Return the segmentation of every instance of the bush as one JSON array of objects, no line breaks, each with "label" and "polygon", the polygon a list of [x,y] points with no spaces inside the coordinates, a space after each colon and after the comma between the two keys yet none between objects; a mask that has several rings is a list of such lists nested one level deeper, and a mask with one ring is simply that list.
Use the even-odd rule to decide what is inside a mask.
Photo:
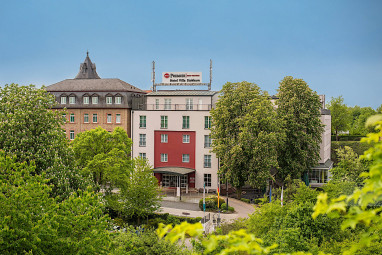
[{"label": "bush", "polygon": [[344,148],[342,147],[348,146],[352,148],[354,152],[358,154],[359,155],[363,155],[364,152],[373,146],[373,144],[363,143],[358,142],[360,141],[340,141],[338,142],[332,142],[331,145],[331,158],[335,165],[337,165],[338,162],[336,150],[339,148]]},{"label": "bush", "polygon": [[250,203],[250,200],[245,198],[241,198],[240,200],[246,203]]},{"label": "bush", "polygon": [[[206,207],[206,211],[216,211],[218,208],[218,199],[215,195],[214,197],[207,197],[205,200]],[[203,209],[203,200],[202,198],[199,202],[199,207],[202,211]],[[221,209],[221,205],[225,203],[224,199],[220,198],[219,201],[219,205]]]},{"label": "bush", "polygon": [[[339,135],[338,138],[339,141],[359,141],[364,137],[366,136],[363,135]],[[334,135],[331,136],[331,141],[336,141],[336,136]]]}]

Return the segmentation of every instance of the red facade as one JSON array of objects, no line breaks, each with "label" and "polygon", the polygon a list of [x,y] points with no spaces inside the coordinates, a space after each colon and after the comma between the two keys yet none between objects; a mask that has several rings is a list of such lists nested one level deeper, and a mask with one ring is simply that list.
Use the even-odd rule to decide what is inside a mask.
[{"label": "red facade", "polygon": [[[166,131],[158,130],[154,132],[154,168],[163,167],[181,167],[195,169],[195,131]],[[182,162],[182,154],[189,154],[189,163]],[[167,134],[167,143],[161,143],[161,134]],[[189,143],[183,143],[183,135],[189,135]],[[161,154],[167,154],[167,162],[161,162]]]}]

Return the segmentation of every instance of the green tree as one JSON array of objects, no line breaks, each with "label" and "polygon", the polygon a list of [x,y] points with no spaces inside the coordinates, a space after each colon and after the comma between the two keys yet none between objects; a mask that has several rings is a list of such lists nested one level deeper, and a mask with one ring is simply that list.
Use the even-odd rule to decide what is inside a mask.
[{"label": "green tree", "polygon": [[52,191],[53,195],[60,195],[66,198],[73,191],[87,186],[84,177],[78,175],[77,170],[74,166],[74,160],[66,138],[61,127],[64,123],[60,113],[50,109],[56,104],[54,95],[47,93],[45,89],[37,89],[34,85],[24,86],[19,86],[16,84],[6,85],[0,89],[0,148],[9,154],[17,156],[17,160],[21,162],[35,162],[36,167],[35,170],[37,174],[46,172],[51,180],[55,185]]},{"label": "green tree", "polygon": [[211,132],[213,140],[213,150],[220,159],[220,166],[219,173],[221,177],[226,179],[237,188],[239,198],[241,194],[241,187],[247,182],[253,186],[262,187],[270,176],[270,169],[277,166],[277,148],[280,134],[276,120],[276,114],[272,104],[267,93],[260,90],[256,84],[245,82],[233,83],[227,82],[223,87],[215,108],[211,110],[212,122],[212,127]]},{"label": "green tree", "polygon": [[71,145],[73,149],[75,158],[84,175],[91,175],[93,179],[93,183],[96,189],[103,189],[107,194],[111,194],[114,188],[124,185],[127,181],[128,175],[132,168],[130,154],[132,142],[125,131],[121,128],[117,127],[111,133],[100,127],[80,133],[77,136],[72,142]]},{"label": "green tree", "polygon": [[365,107],[355,106],[350,108],[350,113],[352,117],[352,121],[350,127],[350,134],[353,135],[365,135],[370,132],[372,132],[375,130],[372,128],[368,128],[365,126],[367,119],[371,116],[376,114],[376,111],[370,107]]},{"label": "green tree", "polygon": [[139,219],[143,218],[157,211],[160,207],[160,198],[158,190],[158,182],[153,174],[153,170],[146,159],[136,158],[133,161],[133,168],[128,177],[126,185],[120,186],[120,194],[119,198],[122,202],[122,207],[121,211],[126,215],[130,217],[135,217]]},{"label": "green tree", "polygon": [[338,142],[338,132],[341,131],[347,131],[349,127],[349,125],[351,121],[351,117],[348,108],[344,102],[344,100],[342,96],[337,97],[339,98],[334,98],[332,97],[329,103],[328,108],[331,112],[331,125],[332,133],[336,133],[336,139]]},{"label": "green tree", "polygon": [[51,188],[48,184],[48,179],[44,178],[45,173],[36,176],[34,163],[18,163],[15,157],[6,156],[4,152],[0,150],[0,254],[7,254],[55,254],[105,254],[111,247],[111,238],[108,230],[110,218],[103,213],[103,202],[99,197],[89,190],[71,194],[68,198],[62,201],[50,196]]},{"label": "green tree", "polygon": [[358,154],[353,151],[351,147],[345,146],[345,147],[337,149],[337,155],[339,160],[338,165],[331,170],[332,176],[331,181],[338,182],[354,182],[358,185],[362,185],[364,178],[360,177],[361,173],[367,170],[367,162],[359,158]]},{"label": "green tree", "polygon": [[301,79],[295,79],[291,76],[287,76],[280,82],[280,86],[278,90],[277,111],[279,121],[282,126],[285,133],[285,138],[278,151],[278,157],[279,169],[277,173],[277,178],[283,180],[289,175],[294,179],[300,178],[304,172],[312,167],[317,165],[320,158],[319,152],[320,150],[321,136],[323,132],[323,125],[320,118],[321,116],[320,111],[321,105],[319,97],[316,92],[312,91],[309,87],[306,82]]}]

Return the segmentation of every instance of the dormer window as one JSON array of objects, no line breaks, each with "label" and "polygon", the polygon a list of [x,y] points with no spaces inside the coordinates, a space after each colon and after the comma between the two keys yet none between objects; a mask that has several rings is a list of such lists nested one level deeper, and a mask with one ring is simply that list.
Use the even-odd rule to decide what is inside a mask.
[{"label": "dormer window", "polygon": [[75,104],[76,100],[75,96],[70,96],[69,99],[69,104]]},{"label": "dormer window", "polygon": [[83,99],[83,104],[89,104],[89,96],[84,96]]},{"label": "dormer window", "polygon": [[92,104],[98,104],[98,96],[92,96]]},{"label": "dormer window", "polygon": [[67,97],[65,96],[61,96],[60,98],[61,104],[66,104],[67,102]]},{"label": "dormer window", "polygon": [[121,104],[122,98],[121,96],[116,96],[115,99],[115,104]]},{"label": "dormer window", "polygon": [[112,96],[107,96],[106,99],[106,104],[112,104]]}]

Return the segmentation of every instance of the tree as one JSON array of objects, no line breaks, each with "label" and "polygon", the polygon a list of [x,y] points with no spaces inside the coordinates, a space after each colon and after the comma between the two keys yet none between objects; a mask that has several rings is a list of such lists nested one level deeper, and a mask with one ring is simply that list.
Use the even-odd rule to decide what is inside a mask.
[{"label": "tree", "polygon": [[41,175],[35,175],[35,163],[18,163],[15,157],[6,156],[4,152],[0,150],[0,254],[106,254],[111,247],[111,240],[109,231],[111,219],[102,212],[104,207],[102,199],[89,190],[73,193],[66,199],[62,201],[50,196],[51,188],[48,184],[49,180],[45,178],[45,172]]},{"label": "tree", "polygon": [[332,133],[336,133],[336,139],[338,142],[338,132],[341,131],[347,131],[350,123],[351,121],[351,117],[349,113],[348,107],[343,103],[344,100],[342,96],[337,97],[339,98],[334,98],[332,97],[329,103],[328,108],[331,112],[331,123]]},{"label": "tree", "polygon": [[16,84],[12,84],[0,89],[0,148],[9,154],[16,155],[19,162],[35,162],[35,170],[37,175],[46,172],[54,185],[55,185],[52,191],[53,195],[60,195],[66,198],[72,191],[76,191],[79,188],[84,189],[86,186],[86,180],[79,176],[75,168],[72,153],[68,146],[68,141],[65,136],[61,127],[64,123],[61,114],[50,109],[56,104],[54,96],[48,93],[43,89],[37,89],[34,85],[24,86],[19,86]]},{"label": "tree", "polygon": [[217,103],[216,108],[211,110],[212,124],[211,135],[213,139],[213,150],[220,159],[220,166],[219,173],[222,178],[227,180],[237,188],[239,198],[241,194],[241,187],[247,182],[253,186],[262,187],[270,176],[270,169],[277,166],[277,149],[279,137],[279,131],[273,106],[267,93],[260,90],[256,84],[245,82],[233,83],[227,82],[223,87]]},{"label": "tree", "polygon": [[373,115],[376,114],[376,111],[370,107],[365,107],[355,106],[350,108],[350,112],[352,116],[352,121],[350,127],[350,134],[353,135],[365,135],[370,132],[374,132],[373,128],[367,128],[365,125],[368,118]]},{"label": "tree", "polygon": [[287,76],[280,82],[280,86],[278,90],[277,111],[278,119],[285,133],[285,138],[278,151],[278,158],[279,168],[276,177],[282,181],[289,175],[294,179],[301,178],[302,174],[309,169],[317,165],[320,158],[320,150],[321,136],[323,132],[323,126],[320,119],[321,116],[320,111],[321,105],[319,97],[316,92],[312,91],[309,87],[306,82],[301,79],[295,79],[291,76]]},{"label": "tree", "polygon": [[91,175],[93,180],[93,184],[98,190],[103,189],[107,194],[111,194],[113,189],[125,184],[127,181],[128,175],[132,168],[130,158],[130,154],[132,142],[125,131],[121,128],[118,127],[111,133],[100,127],[80,133],[77,136],[71,143],[78,166],[82,169],[83,174]]},{"label": "tree", "polygon": [[369,170],[362,173],[360,177],[365,178],[363,187],[357,189],[350,195],[343,195],[337,198],[330,200],[328,198],[328,194],[323,193],[318,196],[318,200],[314,209],[313,218],[315,218],[322,214],[327,214],[332,217],[337,217],[341,213],[346,219],[342,224],[341,228],[345,229],[349,228],[354,229],[359,225],[363,226],[365,230],[357,243],[353,244],[351,248],[348,252],[352,254],[371,245],[376,241],[381,242],[382,224],[381,204],[382,202],[382,187],[381,183],[382,177],[382,114],[369,118],[368,123],[375,128],[378,133],[369,133],[366,138],[362,138],[362,142],[367,142],[375,145],[362,156],[363,159],[372,161]]}]

